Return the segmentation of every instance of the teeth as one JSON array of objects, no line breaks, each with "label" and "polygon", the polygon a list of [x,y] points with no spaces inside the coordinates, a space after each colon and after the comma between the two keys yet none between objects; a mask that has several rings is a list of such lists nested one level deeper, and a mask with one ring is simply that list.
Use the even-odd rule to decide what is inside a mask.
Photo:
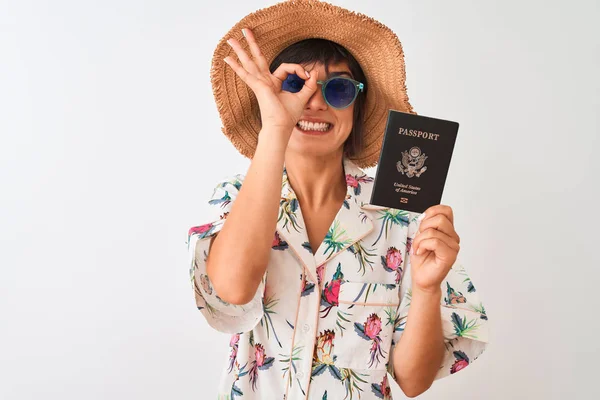
[{"label": "teeth", "polygon": [[331,124],[327,123],[316,123],[304,121],[299,121],[297,125],[299,127],[303,130],[308,131],[308,130],[317,131],[328,131],[331,126]]}]

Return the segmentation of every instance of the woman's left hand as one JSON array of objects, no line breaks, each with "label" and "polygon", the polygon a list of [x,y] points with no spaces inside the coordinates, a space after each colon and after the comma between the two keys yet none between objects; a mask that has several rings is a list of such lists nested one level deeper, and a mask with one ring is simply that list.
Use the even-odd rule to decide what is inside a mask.
[{"label": "woman's left hand", "polygon": [[425,211],[425,218],[421,221],[419,230],[413,240],[411,247],[411,270],[413,290],[436,294],[440,293],[441,284],[456,260],[460,247],[460,238],[454,228],[454,218],[452,208],[444,205],[435,205]]}]

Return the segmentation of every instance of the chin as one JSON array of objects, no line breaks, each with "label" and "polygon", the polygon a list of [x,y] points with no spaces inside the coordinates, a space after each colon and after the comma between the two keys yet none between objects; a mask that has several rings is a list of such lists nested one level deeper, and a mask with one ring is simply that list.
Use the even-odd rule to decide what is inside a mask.
[{"label": "chin", "polygon": [[311,144],[299,145],[290,143],[288,146],[288,151],[305,156],[320,157],[325,157],[330,156],[335,153],[339,150],[338,146]]},{"label": "chin", "polygon": [[338,140],[341,139],[332,135],[316,136],[305,135],[296,129],[295,128],[288,144],[288,149],[295,153],[314,156],[316,157],[327,156],[337,152],[342,145],[343,147],[344,140]]}]

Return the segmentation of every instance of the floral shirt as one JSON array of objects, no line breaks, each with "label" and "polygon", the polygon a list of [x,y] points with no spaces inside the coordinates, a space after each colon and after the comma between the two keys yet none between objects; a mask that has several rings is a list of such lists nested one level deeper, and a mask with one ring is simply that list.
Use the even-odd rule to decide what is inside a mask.
[{"label": "floral shirt", "polygon": [[[418,214],[368,204],[374,181],[348,159],[343,159],[347,188],[346,198],[318,249],[314,253],[309,243],[299,203],[284,170],[278,220],[274,234],[269,264],[253,299],[245,305],[235,305],[224,302],[215,291],[206,273],[206,261],[211,237],[221,229],[245,177],[239,175],[218,184],[209,203],[214,206],[215,216],[205,224],[191,228],[188,233],[189,271],[197,307],[210,326],[219,331],[230,334],[229,352],[218,389],[218,399],[298,400],[303,399],[392,399],[389,379],[394,379],[392,362],[395,346],[401,339],[411,302],[410,250],[412,239],[419,227]],[[474,286],[463,266],[457,260],[441,285],[443,295],[440,304],[446,353],[435,379],[458,372],[472,363],[486,348],[488,337],[487,315]]]}]

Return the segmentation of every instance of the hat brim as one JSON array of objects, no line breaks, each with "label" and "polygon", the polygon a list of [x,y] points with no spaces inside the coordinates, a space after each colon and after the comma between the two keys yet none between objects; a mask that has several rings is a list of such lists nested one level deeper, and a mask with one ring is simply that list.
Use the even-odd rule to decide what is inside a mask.
[{"label": "hat brim", "polygon": [[416,114],[410,105],[405,82],[406,78],[404,56],[402,46],[396,34],[385,25],[368,16],[317,0],[294,0],[280,3],[270,7],[261,9],[246,16],[233,26],[219,42],[214,52],[211,67],[211,82],[216,103],[223,124],[222,131],[242,155],[252,159],[256,148],[261,127],[258,102],[253,92],[222,59],[228,56],[236,57],[235,51],[225,42],[230,38],[236,38],[246,52],[250,53],[248,43],[243,38],[241,28],[251,28],[261,51],[269,63],[285,48],[304,39],[315,38],[327,39],[343,46],[354,56],[365,73],[367,90],[364,147],[361,153],[351,160],[362,168],[375,166],[378,162],[389,109]]}]

